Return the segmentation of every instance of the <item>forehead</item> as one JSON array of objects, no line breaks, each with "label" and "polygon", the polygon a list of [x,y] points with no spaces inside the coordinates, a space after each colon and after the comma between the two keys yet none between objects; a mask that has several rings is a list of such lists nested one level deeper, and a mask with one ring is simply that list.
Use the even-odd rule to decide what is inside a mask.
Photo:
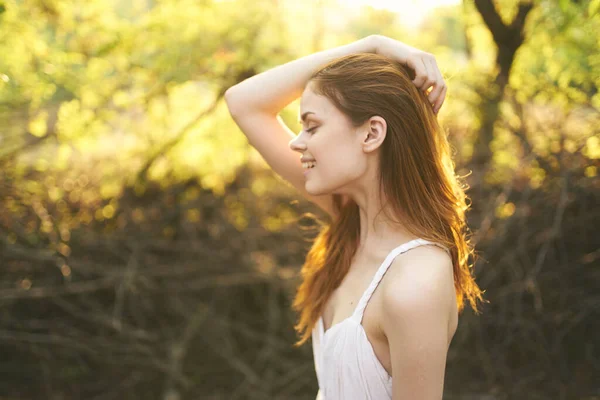
[{"label": "forehead", "polygon": [[329,99],[312,91],[309,83],[302,94],[300,104],[299,117],[304,113],[311,112],[315,114],[308,114],[307,117],[315,117],[320,118],[330,115],[333,111],[334,108],[332,103],[329,100]]}]

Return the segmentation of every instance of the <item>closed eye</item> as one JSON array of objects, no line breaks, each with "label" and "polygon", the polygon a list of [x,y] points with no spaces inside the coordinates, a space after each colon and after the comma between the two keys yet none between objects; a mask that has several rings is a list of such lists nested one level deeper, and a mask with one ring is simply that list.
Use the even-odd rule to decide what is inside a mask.
[{"label": "closed eye", "polygon": [[310,133],[314,133],[314,130],[318,127],[312,127],[314,128],[307,129],[306,132]]}]

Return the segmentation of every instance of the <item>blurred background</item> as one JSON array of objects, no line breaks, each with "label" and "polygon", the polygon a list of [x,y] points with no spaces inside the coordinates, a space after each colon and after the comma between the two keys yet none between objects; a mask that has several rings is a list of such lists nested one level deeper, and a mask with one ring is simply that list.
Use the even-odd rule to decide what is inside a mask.
[{"label": "blurred background", "polygon": [[[303,259],[325,216],[269,168],[230,118],[223,98],[224,90],[248,77],[304,55],[375,34],[386,35],[435,54],[450,89],[439,117],[454,148],[457,174],[466,177],[471,205],[468,217],[479,257],[474,271],[488,301],[477,316],[467,305],[449,350],[443,399],[600,399],[600,181],[600,13],[600,0],[431,0],[427,1],[245,0],[0,0],[0,399],[315,399],[317,385],[310,343],[294,349],[296,316],[290,307]],[[282,111],[282,118],[297,132],[298,101]]]}]

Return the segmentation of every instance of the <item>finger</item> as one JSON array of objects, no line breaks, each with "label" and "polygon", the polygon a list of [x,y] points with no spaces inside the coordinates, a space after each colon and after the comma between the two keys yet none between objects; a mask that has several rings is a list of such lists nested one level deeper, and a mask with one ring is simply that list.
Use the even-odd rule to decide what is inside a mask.
[{"label": "finger", "polygon": [[445,84],[440,95],[436,101],[434,107],[434,112],[437,114],[439,111],[445,100],[447,90],[447,86]]},{"label": "finger", "polygon": [[415,57],[410,57],[407,61],[407,65],[413,69],[415,73],[415,79],[413,79],[413,82],[417,88],[421,88],[426,81],[427,77],[427,71],[422,59],[419,55]]},{"label": "finger", "polygon": [[431,104],[435,103],[442,91],[445,85],[445,83],[440,71],[435,60],[429,61],[430,70],[432,70],[435,76],[435,80],[434,87],[428,96],[428,99]]},{"label": "finger", "polygon": [[435,71],[432,67],[429,60],[427,59],[423,59],[423,64],[424,64],[427,71],[427,75],[424,84],[419,88],[427,94],[427,90],[434,85],[436,77],[435,72]]}]

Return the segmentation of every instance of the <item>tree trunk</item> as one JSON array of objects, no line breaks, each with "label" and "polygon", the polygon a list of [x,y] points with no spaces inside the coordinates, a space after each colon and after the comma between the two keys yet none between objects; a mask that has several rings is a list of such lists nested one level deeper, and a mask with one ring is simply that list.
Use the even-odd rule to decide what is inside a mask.
[{"label": "tree trunk", "polygon": [[516,52],[524,40],[524,28],[526,17],[533,7],[532,3],[526,2],[520,3],[518,13],[509,25],[505,25],[491,0],[475,0],[475,5],[492,35],[497,48],[496,67],[493,78],[493,83],[486,90],[482,90],[482,100],[479,112],[479,116],[481,120],[481,129],[474,143],[473,163],[481,166],[488,165],[492,156],[490,144],[493,139],[493,133],[494,125],[499,115],[499,105],[504,95],[505,88],[509,81],[510,72]]}]

